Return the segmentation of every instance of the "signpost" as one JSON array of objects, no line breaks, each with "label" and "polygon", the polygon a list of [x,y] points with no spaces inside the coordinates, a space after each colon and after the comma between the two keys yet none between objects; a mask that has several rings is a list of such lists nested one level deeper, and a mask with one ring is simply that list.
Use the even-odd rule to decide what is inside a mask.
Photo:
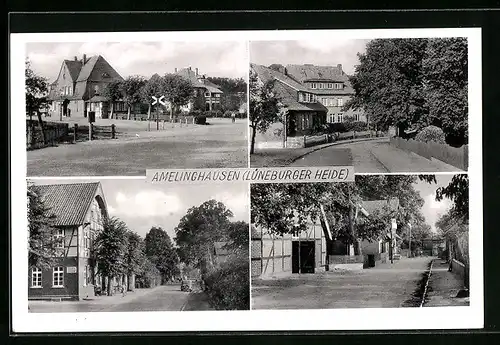
[{"label": "signpost", "polygon": [[397,224],[396,219],[391,219],[391,256],[391,265],[393,262],[395,245],[394,244],[394,234],[397,228]]},{"label": "signpost", "polygon": [[[156,109],[156,125],[158,131],[159,129],[159,121],[158,123],[159,118],[158,107],[158,103],[165,106],[166,105],[164,100],[165,96],[161,95],[163,96],[158,97],[152,96],[153,101],[152,104],[153,105],[157,105]],[[149,124],[148,125],[149,127]]]}]

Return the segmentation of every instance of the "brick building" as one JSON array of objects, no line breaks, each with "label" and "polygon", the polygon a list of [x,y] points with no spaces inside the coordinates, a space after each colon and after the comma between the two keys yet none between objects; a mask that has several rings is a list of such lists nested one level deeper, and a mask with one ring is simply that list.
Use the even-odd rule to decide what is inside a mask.
[{"label": "brick building", "polygon": [[94,296],[94,285],[101,285],[101,277],[97,274],[95,264],[91,257],[92,245],[97,233],[102,229],[102,220],[108,216],[106,203],[100,182],[93,183],[83,183],[40,185],[35,186],[49,212],[55,216],[56,235],[58,256],[53,267],[45,270],[35,267],[29,267],[28,290],[28,299],[66,299],[79,300]]},{"label": "brick building", "polygon": [[[111,81],[122,81],[123,79],[107,61],[100,55],[88,57],[84,54],[81,60],[75,56],[73,60],[64,60],[61,65],[58,77],[49,87],[49,94],[48,98],[51,103],[49,111],[49,116],[54,116],[61,119],[64,117],[73,117],[77,118],[86,117],[89,111],[94,111],[97,117],[106,118],[110,111],[110,107],[109,100],[102,95],[102,91]],[[114,103],[114,111],[119,112],[126,112],[125,104],[121,101]]]}]

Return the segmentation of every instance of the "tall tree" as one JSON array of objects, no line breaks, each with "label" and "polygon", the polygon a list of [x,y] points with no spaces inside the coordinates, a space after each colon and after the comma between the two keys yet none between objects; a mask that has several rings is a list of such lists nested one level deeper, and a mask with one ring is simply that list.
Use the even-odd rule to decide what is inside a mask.
[{"label": "tall tree", "polygon": [[247,86],[246,81],[242,78],[236,78],[216,77],[208,77],[206,79],[220,87],[221,91],[222,91],[226,94],[245,93],[246,95],[247,90]]},{"label": "tall tree", "polygon": [[373,123],[379,128],[385,129],[392,125],[398,127],[400,135],[404,135],[404,130],[410,126],[419,123],[427,112],[423,88],[422,62],[427,44],[427,39],[376,39],[369,42],[366,47],[366,52],[358,55],[360,63],[355,69],[355,74],[349,78],[355,92],[354,97],[346,104],[345,108],[363,109]]},{"label": "tall tree", "polygon": [[131,112],[131,108],[136,104],[140,102],[142,98],[142,89],[146,83],[144,77],[140,76],[130,76],[124,80],[121,84],[121,89],[122,97],[124,101],[127,105],[128,112],[127,113],[127,119],[130,120]]},{"label": "tall tree", "polygon": [[48,85],[46,79],[38,75],[32,70],[30,61],[26,58],[25,65],[25,87],[26,107],[26,111],[29,115],[31,121],[33,112],[36,112],[40,128],[41,128],[43,142],[46,144],[46,136],[44,123],[41,115],[40,108],[47,105]]},{"label": "tall tree", "polygon": [[162,284],[179,274],[179,262],[177,253],[169,236],[166,231],[159,227],[152,227],[145,237],[145,253],[148,258],[156,267],[161,274],[162,278]]},{"label": "tall tree", "polygon": [[251,137],[250,154],[254,154],[255,140],[257,131],[262,133],[268,130],[271,125],[276,122],[281,121],[283,116],[285,116],[285,109],[280,104],[279,100],[275,95],[273,91],[274,82],[270,81],[264,84],[259,81],[256,73],[251,68],[249,85],[250,93],[250,103],[249,112],[250,126],[252,130]]},{"label": "tall tree", "polygon": [[110,102],[111,108],[110,118],[113,119],[114,117],[114,104],[123,97],[122,92],[122,81],[120,80],[113,80],[113,81],[106,85],[103,90],[102,92],[103,96],[108,98],[109,102]]},{"label": "tall tree", "polygon": [[469,179],[467,174],[455,174],[449,184],[445,187],[439,187],[436,191],[436,200],[440,201],[446,198],[450,199],[454,203],[450,211],[450,214],[457,218],[461,218],[464,222],[468,223],[469,215]]},{"label": "tall tree", "polygon": [[27,192],[28,204],[28,261],[30,267],[36,267],[42,269],[51,267],[56,256],[55,239],[54,237],[56,229],[54,226],[55,216],[51,213],[49,208],[45,204],[43,200],[43,196],[34,184],[28,184]]},{"label": "tall tree", "polygon": [[229,218],[233,217],[233,213],[222,203],[212,199],[203,203],[197,207],[191,207],[181,219],[177,227],[175,228],[176,236],[175,240],[179,248],[179,254],[182,261],[189,265],[190,264],[205,271],[213,265],[213,261],[212,252],[214,243],[221,240],[225,237],[226,230],[230,223]]},{"label": "tall tree", "polygon": [[144,259],[144,254],[143,250],[144,245],[141,237],[136,233],[132,231],[128,231],[126,234],[127,242],[127,246],[125,256],[125,266],[126,272],[128,279],[128,291],[133,290],[135,286],[135,276],[140,272]]},{"label": "tall tree", "polygon": [[112,279],[122,274],[126,273],[127,263],[127,234],[129,230],[124,222],[117,218],[113,217],[111,218],[104,218],[102,231],[97,234],[94,244],[95,257],[97,262],[98,272],[108,278],[107,289],[108,295],[112,294],[111,285]]},{"label": "tall tree", "polygon": [[170,104],[170,119],[174,118],[173,117],[173,109],[187,104],[194,96],[194,89],[190,81],[176,74],[166,74],[163,78],[163,87],[165,94],[165,98]]},{"label": "tall tree", "polygon": [[[148,122],[151,117],[151,112],[153,97],[161,97],[164,93],[164,87],[162,78],[158,74],[154,74],[145,84],[142,90],[142,99],[144,103],[148,104]],[[158,102],[157,107],[161,106]]]},{"label": "tall tree", "polygon": [[423,63],[423,70],[426,95],[426,100],[429,111],[429,118],[427,122],[430,124],[434,124],[443,129],[446,135],[446,141],[455,146],[460,146],[467,143],[468,133],[468,94],[467,90],[468,86],[468,63],[467,38],[456,37],[454,38],[430,38],[427,46],[426,53]]}]

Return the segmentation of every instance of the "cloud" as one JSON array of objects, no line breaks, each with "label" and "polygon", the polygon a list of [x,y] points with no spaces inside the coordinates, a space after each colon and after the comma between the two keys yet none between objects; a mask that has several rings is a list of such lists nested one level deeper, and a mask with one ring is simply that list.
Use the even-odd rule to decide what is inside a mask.
[{"label": "cloud", "polygon": [[447,199],[446,198],[440,201],[436,201],[436,194],[434,193],[429,195],[428,196],[426,201],[427,203],[429,208],[433,210],[440,211],[444,211],[448,209],[451,205],[451,201]]},{"label": "cloud", "polygon": [[179,197],[174,194],[167,194],[161,191],[151,190],[147,190],[132,194],[127,195],[126,193],[119,192],[115,195],[114,206],[108,206],[110,212],[119,215],[124,215],[132,217],[146,217],[165,216],[172,215],[183,209],[182,203]]}]

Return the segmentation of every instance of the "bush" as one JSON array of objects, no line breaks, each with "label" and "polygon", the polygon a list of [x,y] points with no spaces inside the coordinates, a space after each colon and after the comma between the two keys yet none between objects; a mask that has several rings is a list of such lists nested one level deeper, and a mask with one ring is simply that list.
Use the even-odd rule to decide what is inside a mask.
[{"label": "bush", "polygon": [[344,122],[344,125],[346,129],[346,131],[350,132],[351,131],[355,131],[359,132],[368,130],[368,126],[366,122],[360,121],[354,121],[352,122]]},{"label": "bush", "polygon": [[347,132],[347,130],[345,126],[345,123],[329,123],[328,126],[328,133],[342,133]]},{"label": "bush", "polygon": [[424,128],[415,136],[415,140],[422,142],[434,142],[442,144],[446,143],[445,139],[445,135],[442,129],[438,127],[434,126],[429,126]]},{"label": "bush", "polygon": [[207,125],[206,118],[208,118],[204,115],[197,115],[193,118],[195,119],[195,124]]},{"label": "bush", "polygon": [[249,275],[248,257],[243,256],[233,259],[224,263],[219,267],[209,273],[204,280],[207,294],[211,305],[218,310],[248,310],[250,306]]}]

